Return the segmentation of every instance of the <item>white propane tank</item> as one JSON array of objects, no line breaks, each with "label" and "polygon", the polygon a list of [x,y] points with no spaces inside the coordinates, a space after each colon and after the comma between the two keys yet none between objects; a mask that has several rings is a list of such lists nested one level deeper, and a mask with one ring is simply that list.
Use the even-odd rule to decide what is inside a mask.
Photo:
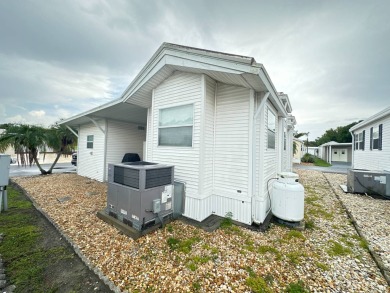
[{"label": "white propane tank", "polygon": [[304,188],[298,181],[299,177],[298,174],[290,172],[283,172],[278,174],[278,180],[273,183],[272,188],[272,198],[271,205],[273,214],[280,219],[291,222],[298,222],[304,219]]}]

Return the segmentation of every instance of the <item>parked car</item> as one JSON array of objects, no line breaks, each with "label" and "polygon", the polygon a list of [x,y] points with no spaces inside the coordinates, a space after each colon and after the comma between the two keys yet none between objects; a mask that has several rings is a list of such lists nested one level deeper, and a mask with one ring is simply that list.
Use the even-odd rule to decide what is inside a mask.
[{"label": "parked car", "polygon": [[73,153],[72,156],[71,164],[75,166],[77,166],[77,153]]}]

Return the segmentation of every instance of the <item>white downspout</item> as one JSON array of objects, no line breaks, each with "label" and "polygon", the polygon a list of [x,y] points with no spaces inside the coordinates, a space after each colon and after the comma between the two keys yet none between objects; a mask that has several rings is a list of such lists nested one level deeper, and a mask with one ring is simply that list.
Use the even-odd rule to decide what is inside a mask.
[{"label": "white downspout", "polygon": [[350,130],[350,133],[352,137],[352,156],[351,169],[354,169],[354,157],[355,141],[355,137],[352,130],[351,132]]},{"label": "white downspout", "polygon": [[[256,189],[256,137],[256,122],[257,118],[260,114],[261,113],[270,94],[270,92],[266,92],[265,96],[263,98],[260,103],[260,104],[255,113],[253,118],[252,139],[252,161],[253,159],[252,168],[252,204],[254,204],[254,200]],[[259,224],[261,223],[257,222],[256,223],[256,219],[252,219],[254,223]]]}]

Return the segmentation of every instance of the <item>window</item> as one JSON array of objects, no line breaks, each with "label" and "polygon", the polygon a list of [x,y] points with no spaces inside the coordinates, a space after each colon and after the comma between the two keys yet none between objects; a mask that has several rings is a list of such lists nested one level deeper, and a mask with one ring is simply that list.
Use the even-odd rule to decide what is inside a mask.
[{"label": "window", "polygon": [[275,149],[276,125],[276,120],[275,116],[271,110],[269,109],[268,108],[267,123],[267,132],[268,148],[271,149]]},{"label": "window", "polygon": [[94,135],[88,135],[87,138],[87,148],[89,149],[93,149],[93,147]]},{"label": "window", "polygon": [[287,146],[287,135],[286,128],[284,128],[283,138],[284,140],[283,149],[286,150]]},{"label": "window", "polygon": [[365,131],[362,132],[357,134],[355,134],[355,144],[354,146],[355,150],[364,150]]},{"label": "window", "polygon": [[376,127],[371,127],[370,133],[371,131],[370,138],[370,149],[378,149],[379,137],[379,128],[378,126]]},{"label": "window", "polygon": [[159,122],[158,145],[161,146],[181,146],[192,147],[193,120],[193,104],[189,104],[191,105],[186,105],[173,107],[164,109],[160,109],[159,114]]},{"label": "window", "polygon": [[376,127],[371,127],[370,132],[370,150],[376,149],[377,150],[382,150],[382,133],[383,125],[381,124]]}]

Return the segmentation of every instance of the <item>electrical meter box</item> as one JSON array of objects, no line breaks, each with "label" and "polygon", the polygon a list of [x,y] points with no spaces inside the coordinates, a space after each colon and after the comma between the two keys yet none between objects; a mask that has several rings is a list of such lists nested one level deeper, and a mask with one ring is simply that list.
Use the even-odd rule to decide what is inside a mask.
[{"label": "electrical meter box", "polygon": [[9,180],[10,162],[11,158],[10,155],[2,154],[0,154],[0,186],[6,186],[9,184]]}]

